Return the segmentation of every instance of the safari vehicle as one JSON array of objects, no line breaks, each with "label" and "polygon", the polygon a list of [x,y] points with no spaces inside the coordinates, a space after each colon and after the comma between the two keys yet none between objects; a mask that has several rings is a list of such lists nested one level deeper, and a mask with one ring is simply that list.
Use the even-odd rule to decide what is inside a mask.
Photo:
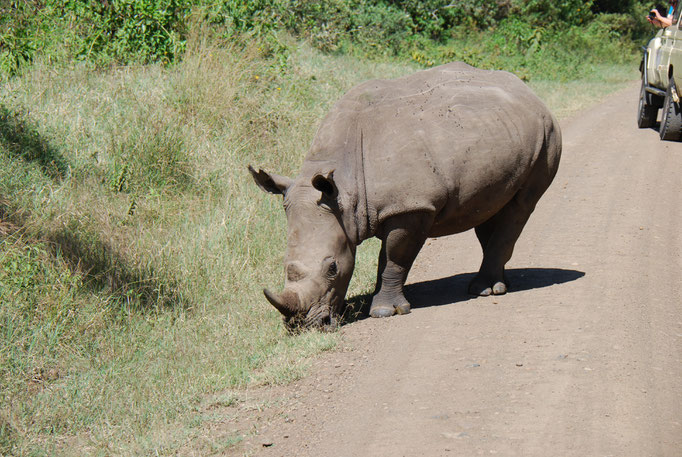
[{"label": "safari vehicle", "polygon": [[643,56],[640,68],[642,79],[638,109],[638,127],[643,128],[655,127],[659,109],[662,109],[659,133],[662,140],[682,141],[682,111],[679,92],[682,88],[682,26],[680,22],[680,14],[682,8],[677,8],[673,16],[672,25],[659,31],[643,50]]}]

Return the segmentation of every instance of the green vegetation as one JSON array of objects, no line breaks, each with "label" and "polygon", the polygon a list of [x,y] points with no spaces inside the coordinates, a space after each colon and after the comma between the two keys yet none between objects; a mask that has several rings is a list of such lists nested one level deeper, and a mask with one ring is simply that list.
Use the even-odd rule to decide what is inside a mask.
[{"label": "green vegetation", "polygon": [[[239,388],[252,384],[284,384],[303,375],[308,357],[336,346],[340,335],[311,332],[292,336],[284,330],[279,315],[262,297],[262,286],[276,287],[282,283],[281,260],[285,245],[285,223],[278,200],[259,191],[246,171],[247,163],[289,175],[296,174],[321,117],[340,95],[358,82],[375,77],[396,77],[443,61],[460,59],[488,68],[505,68],[522,75],[560,117],[565,117],[636,77],[637,3],[628,4],[627,14],[611,14],[607,4],[568,2],[557,10],[554,2],[510,2],[507,8],[492,9],[481,1],[467,0],[454,7],[443,1],[216,2],[165,0],[0,2],[0,292],[0,455],[168,455],[189,447],[206,454],[239,441],[239,437],[204,438],[202,429],[223,418],[205,414],[206,403],[226,405],[240,402]],[[373,288],[377,242],[370,240],[361,246],[349,296],[356,300]]]},{"label": "green vegetation", "polygon": [[274,52],[285,58],[286,52],[275,35],[284,30],[306,39],[323,51],[374,57],[381,55],[397,56],[403,60],[411,56],[420,63],[429,65],[457,58],[476,64],[509,68],[505,59],[514,57],[513,69],[521,69],[528,63],[536,71],[548,57],[560,62],[569,57],[581,62],[622,54],[624,43],[642,39],[651,32],[645,17],[648,4],[633,0],[615,2],[611,0],[574,0],[559,2],[544,0],[512,0],[501,2],[466,0],[451,3],[443,0],[332,0],[315,1],[267,0],[248,1],[238,0],[118,0],[96,1],[19,0],[0,2],[0,71],[6,75],[16,73],[37,57],[54,64],[80,60],[96,65],[160,62],[165,65],[182,57],[191,33],[199,26],[232,40],[243,34],[264,39],[275,46]]}]

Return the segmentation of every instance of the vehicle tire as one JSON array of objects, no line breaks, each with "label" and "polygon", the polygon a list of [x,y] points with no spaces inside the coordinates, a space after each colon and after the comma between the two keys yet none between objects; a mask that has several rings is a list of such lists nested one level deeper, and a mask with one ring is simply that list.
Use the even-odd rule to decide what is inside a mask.
[{"label": "vehicle tire", "polygon": [[654,96],[646,91],[644,81],[642,81],[640,92],[638,109],[637,122],[639,128],[649,128],[654,126],[656,122],[659,107],[655,103]]},{"label": "vehicle tire", "polygon": [[682,111],[679,103],[675,103],[672,98],[672,86],[673,82],[671,80],[663,103],[661,122],[659,132],[661,140],[678,141],[682,138]]}]

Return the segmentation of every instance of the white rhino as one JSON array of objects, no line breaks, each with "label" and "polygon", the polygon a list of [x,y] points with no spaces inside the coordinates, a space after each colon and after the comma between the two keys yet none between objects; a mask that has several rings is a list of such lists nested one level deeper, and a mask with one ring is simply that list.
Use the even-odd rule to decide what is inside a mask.
[{"label": "white rhino", "polygon": [[284,262],[286,277],[284,292],[276,294],[264,289],[265,297],[283,314],[287,323],[302,322],[313,327],[334,324],[344,305],[344,299],[354,267],[356,246],[374,235],[382,240],[376,288],[370,310],[371,317],[384,317],[411,311],[403,289],[409,270],[426,239],[462,232],[474,228],[484,254],[479,272],[468,286],[471,295],[504,294],[507,290],[504,267],[527,220],[558,170],[562,143],[558,123],[539,98],[517,77],[507,72],[480,70],[462,63],[451,63],[392,80],[372,80],[354,87],[335,104],[319,128],[299,174],[294,180],[248,167],[260,189],[282,196],[288,224],[288,244]]}]

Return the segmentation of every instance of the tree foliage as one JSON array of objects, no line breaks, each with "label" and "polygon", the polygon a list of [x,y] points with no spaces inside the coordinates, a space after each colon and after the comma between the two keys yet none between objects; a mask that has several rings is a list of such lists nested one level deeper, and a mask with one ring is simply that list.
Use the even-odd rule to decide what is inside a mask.
[{"label": "tree foliage", "polygon": [[443,43],[464,31],[479,32],[521,23],[538,30],[564,30],[571,27],[587,27],[594,22],[617,31],[620,38],[650,32],[642,13],[648,8],[639,0],[569,0],[558,2],[551,0],[319,0],[65,0],[18,0],[0,2],[0,72],[6,75],[14,73],[37,56],[52,60],[82,59],[98,65],[158,62],[170,63],[183,54],[190,21],[202,22],[228,38],[236,35],[267,36],[284,29],[309,40],[320,49],[331,53],[361,47],[371,54],[398,54],[414,48],[414,43]]}]

